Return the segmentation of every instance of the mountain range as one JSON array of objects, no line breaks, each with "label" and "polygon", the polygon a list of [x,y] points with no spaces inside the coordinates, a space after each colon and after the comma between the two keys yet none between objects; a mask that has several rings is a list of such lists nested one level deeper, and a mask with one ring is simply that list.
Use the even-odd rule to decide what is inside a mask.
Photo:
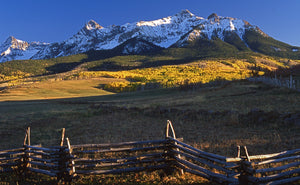
[{"label": "mountain range", "polygon": [[175,15],[152,21],[144,21],[129,23],[119,26],[113,25],[105,28],[92,20],[85,24],[76,34],[64,41],[53,43],[33,42],[29,43],[10,36],[4,43],[0,44],[0,62],[4,62],[14,60],[45,59],[71,55],[87,52],[93,50],[111,50],[116,53],[122,55],[146,53],[159,51],[168,48],[192,48],[196,50],[201,54],[210,51],[215,51],[224,50],[224,52],[235,51],[252,51],[268,55],[300,59],[300,47],[292,46],[276,40],[269,36],[256,26],[252,25],[246,21],[235,18],[218,16],[216,13],[212,14],[207,18],[197,16],[187,10],[183,10]]}]

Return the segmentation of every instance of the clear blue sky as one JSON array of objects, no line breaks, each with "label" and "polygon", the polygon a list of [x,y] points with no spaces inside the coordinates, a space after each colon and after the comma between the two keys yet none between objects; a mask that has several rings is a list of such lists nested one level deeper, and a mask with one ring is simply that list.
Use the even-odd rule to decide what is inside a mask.
[{"label": "clear blue sky", "polygon": [[113,24],[118,25],[135,22],[143,20],[153,20],[173,15],[184,9],[188,9],[194,14],[198,16],[207,18],[212,13],[216,13],[221,16],[228,17],[240,18],[260,27],[264,32],[278,40],[285,42],[292,45],[300,46],[300,0],[202,0],[13,0],[9,1],[1,1],[0,8],[0,44],[10,35],[22,40],[29,41],[57,42],[65,40],[80,30],[86,22],[92,19],[105,27]]}]

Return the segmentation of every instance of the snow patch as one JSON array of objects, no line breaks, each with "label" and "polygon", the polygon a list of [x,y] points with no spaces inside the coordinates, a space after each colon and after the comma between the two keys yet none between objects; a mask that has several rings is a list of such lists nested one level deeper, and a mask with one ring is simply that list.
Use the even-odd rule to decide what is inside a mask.
[{"label": "snow patch", "polygon": [[233,23],[232,22],[231,20],[230,22],[230,29],[231,31],[235,30],[235,27]]},{"label": "snow patch", "polygon": [[139,54],[139,53],[151,50],[152,46],[148,45],[147,43],[139,42],[134,44],[129,44],[125,45],[125,47],[123,49],[122,53],[125,54],[135,54],[133,53],[137,54],[135,53]]},{"label": "snow patch", "polygon": [[1,56],[5,56],[10,54],[11,52],[11,48],[8,48],[7,50],[2,53],[1,52]]},{"label": "snow patch", "polygon": [[172,23],[172,19],[171,17],[167,17],[167,18],[160,19],[152,21],[142,21],[135,24],[138,26],[152,26],[152,27],[161,25],[166,24],[170,24]]},{"label": "snow patch", "polygon": [[275,50],[277,52],[281,51],[281,49],[277,47],[273,46],[270,47]]},{"label": "snow patch", "polygon": [[17,56],[15,60],[25,60],[29,59],[39,51],[40,50],[34,49],[30,49],[32,50],[27,50],[21,53],[23,54],[19,56]]}]

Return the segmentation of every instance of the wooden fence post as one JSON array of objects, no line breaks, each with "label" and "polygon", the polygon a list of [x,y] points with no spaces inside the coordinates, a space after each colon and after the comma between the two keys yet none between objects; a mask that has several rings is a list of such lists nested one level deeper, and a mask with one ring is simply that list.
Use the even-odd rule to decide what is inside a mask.
[{"label": "wooden fence post", "polygon": [[[170,120],[167,120],[166,135],[166,139],[168,139],[170,130],[171,130],[172,136],[175,140],[176,139],[176,135],[172,124]],[[173,155],[174,155],[171,151],[170,145],[167,145],[168,148],[167,149],[168,156],[173,159],[174,159]],[[171,166],[172,166],[172,163],[170,163],[169,165],[170,170],[168,170],[169,172],[167,173],[171,173],[175,171],[174,170]],[[182,175],[184,174],[183,169],[180,169],[180,174]],[[181,156],[179,154],[175,155],[179,158],[181,158]],[[180,151],[178,150],[180,149],[176,148],[177,151]],[[175,141],[175,145],[177,144]]]},{"label": "wooden fence post", "polygon": [[[63,146],[60,147],[59,154],[59,159],[60,157],[59,164],[59,171],[57,174],[57,181],[65,184],[70,184],[72,180],[75,175],[75,171],[74,162],[72,158],[71,151],[71,147],[70,142],[68,138],[66,138],[67,143],[67,147]],[[62,132],[62,138],[64,138],[65,129],[63,129]]]},{"label": "wooden fence post", "polygon": [[240,173],[240,176],[238,177],[239,183],[239,185],[246,185],[250,184],[248,182],[248,176],[246,170],[247,166],[245,162],[246,161],[245,158],[242,158],[241,162],[240,160],[240,171],[239,169]]},{"label": "wooden fence post", "polygon": [[62,147],[64,143],[65,133],[65,128],[62,129],[62,134],[60,146]]},{"label": "wooden fence post", "polygon": [[242,147],[244,148],[244,150],[246,157],[249,162],[251,161],[249,156],[248,151],[246,146]]},{"label": "wooden fence post", "polygon": [[57,180],[58,182],[62,181],[63,183],[69,179],[69,173],[68,168],[69,164],[68,159],[69,161],[68,156],[69,152],[66,151],[66,147],[63,146],[64,142],[65,134],[65,128],[62,129],[62,134],[61,139],[59,153],[59,172],[57,174]]},{"label": "wooden fence post", "polygon": [[75,164],[75,163],[73,159],[72,153],[72,149],[70,143],[69,138],[66,138],[68,151],[68,162],[70,162],[71,159],[71,163],[69,163],[68,168],[69,166],[71,169],[68,173],[68,180],[69,182],[67,183],[70,183],[74,177],[75,175],[76,177]]},{"label": "wooden fence post", "polygon": [[169,134],[170,129],[171,129],[172,135],[173,138],[176,139],[176,135],[172,124],[170,120],[167,120],[166,134],[166,138],[170,137]]},{"label": "wooden fence post", "polygon": [[238,144],[237,149],[237,156],[239,159],[241,155],[240,154],[241,150],[239,149],[241,148]]},{"label": "wooden fence post", "polygon": [[246,146],[243,147],[245,155],[246,156],[243,156],[241,161],[240,164],[240,173],[241,173],[238,179],[239,181],[239,185],[253,185],[256,183],[251,182],[249,178],[253,177],[254,175],[254,165],[252,163],[248,163],[251,162],[250,157],[247,150]]},{"label": "wooden fence post", "polygon": [[167,142],[164,145],[164,149],[165,147],[164,152],[165,156],[164,157],[166,161],[167,165],[167,166],[164,170],[165,174],[170,175],[173,173],[173,170],[171,166],[172,166],[170,159],[171,159],[170,152],[171,154],[170,147],[171,147],[170,144],[170,140],[168,140],[169,134],[169,127],[168,123],[169,125],[168,121],[165,129],[165,138]]},{"label": "wooden fence post", "polygon": [[[27,139],[28,143],[28,146],[32,145],[31,144],[31,130],[29,126],[28,129],[28,141]],[[29,162],[31,161],[30,156],[31,155],[30,152],[30,148],[28,148],[29,153],[28,154],[28,162]],[[31,167],[31,164],[29,163],[28,166],[29,167]]]},{"label": "wooden fence post", "polygon": [[25,134],[24,142],[23,143],[24,149],[23,166],[23,172],[25,176],[25,179],[28,175],[28,167],[31,167],[31,164],[29,163],[30,159],[30,148],[27,146],[30,146],[30,127],[27,127]]},{"label": "wooden fence post", "polygon": [[66,153],[63,147],[61,146],[59,150],[59,154],[58,167],[59,165],[58,169],[58,173],[56,173],[57,182],[58,184],[62,181],[64,181],[64,177],[67,175],[65,175],[66,171],[66,164],[67,166],[65,159],[64,161],[66,154],[64,153]]},{"label": "wooden fence post", "polygon": [[25,132],[24,143],[23,141],[23,146],[25,146],[28,138],[28,127]]}]

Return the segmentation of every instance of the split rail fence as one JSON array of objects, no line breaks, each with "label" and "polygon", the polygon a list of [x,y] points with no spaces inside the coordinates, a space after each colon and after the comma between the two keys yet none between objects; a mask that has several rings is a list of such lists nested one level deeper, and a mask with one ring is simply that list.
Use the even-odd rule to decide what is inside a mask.
[{"label": "split rail fence", "polygon": [[290,75],[289,78],[283,78],[279,77],[279,79],[275,74],[275,77],[265,76],[256,77],[252,77],[248,78],[249,81],[260,82],[273,86],[280,87],[285,87],[290,89],[294,89],[298,91],[300,91],[300,79],[295,76]]},{"label": "split rail fence", "polygon": [[26,135],[24,141],[24,146],[20,148],[0,151],[0,174],[14,173],[18,175],[25,175],[29,173],[41,173],[52,177],[56,177],[58,181],[68,183],[75,181],[76,177],[83,175],[116,174],[121,174],[133,172],[163,170],[168,174],[177,170],[181,173],[186,172],[200,176],[214,182],[221,184],[267,184],[274,185],[300,182],[300,149],[291,150],[273,154],[250,156],[249,155],[246,147],[238,147],[238,152],[237,157],[230,158],[206,152],[191,146],[176,138],[172,124],[168,120],[166,130],[166,138],[161,140],[128,142],[108,144],[96,144],[70,145],[70,141],[67,137],[65,146],[64,141],[65,130],[63,129],[61,142],[59,146],[45,148],[41,146],[36,146],[30,145],[30,128],[27,129]]}]

